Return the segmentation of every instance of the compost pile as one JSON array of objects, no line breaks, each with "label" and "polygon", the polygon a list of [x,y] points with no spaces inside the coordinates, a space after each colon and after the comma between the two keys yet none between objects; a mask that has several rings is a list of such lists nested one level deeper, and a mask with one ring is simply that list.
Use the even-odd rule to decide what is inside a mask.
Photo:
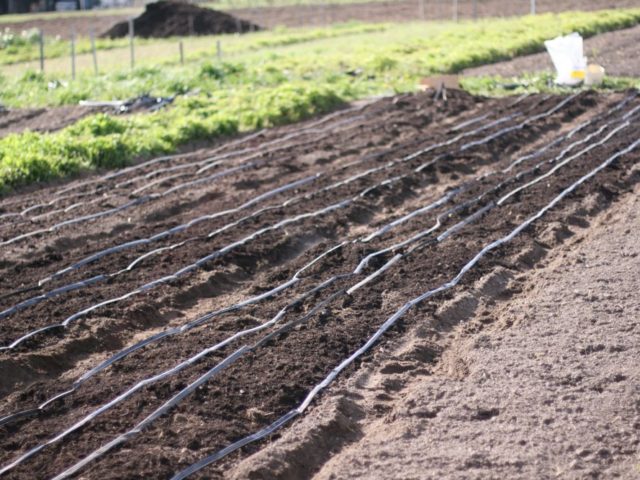
[{"label": "compost pile", "polygon": [[[193,4],[173,1],[160,1],[153,3],[147,4],[145,12],[134,20],[134,32],[136,36],[146,38],[165,38],[173,36],[207,35],[229,33],[243,33],[260,29],[260,27],[247,21],[239,19],[231,15],[207,8],[203,8]],[[129,26],[127,21],[118,23],[102,35],[103,38],[120,38],[129,35]]]}]

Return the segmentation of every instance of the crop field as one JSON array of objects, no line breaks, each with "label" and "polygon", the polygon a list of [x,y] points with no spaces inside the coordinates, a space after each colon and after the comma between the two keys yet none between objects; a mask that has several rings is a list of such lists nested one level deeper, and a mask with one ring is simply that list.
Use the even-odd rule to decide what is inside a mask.
[{"label": "crop field", "polygon": [[[0,334],[2,365],[2,463],[0,473],[10,478],[68,478],[78,475],[94,478],[121,478],[131,471],[142,477],[183,478],[199,470],[207,478],[218,478],[231,463],[259,449],[260,441],[300,415],[336,377],[352,371],[386,335],[399,335],[428,317],[454,292],[501,265],[516,271],[535,257],[535,239],[551,220],[560,221],[589,198],[601,208],[637,181],[640,140],[637,133],[640,99],[635,90],[614,94],[586,92],[563,95],[539,94],[497,99],[476,98],[461,92],[447,92],[446,99],[427,94],[408,94],[349,107],[298,125],[266,130],[190,154],[161,157],[107,174],[2,200],[2,304]],[[416,368],[433,354],[420,349],[399,360]]]},{"label": "crop field", "polygon": [[[153,113],[118,117],[101,114],[89,116],[57,132],[45,134],[30,132],[9,135],[0,140],[0,190],[96,168],[121,166],[134,159],[173,151],[190,143],[300,120],[311,115],[328,111],[349,101],[377,95],[414,91],[422,76],[443,72],[456,72],[465,68],[540,50],[543,40],[563,32],[579,31],[588,36],[603,31],[635,25],[640,18],[639,10],[616,10],[593,13],[572,13],[455,24],[365,25],[343,25],[325,29],[276,32],[238,37],[222,45],[229,54],[220,63],[205,53],[182,66],[178,61],[97,75],[86,74],[73,81],[67,75],[41,74],[30,70],[17,77],[3,77],[0,103],[13,107],[75,104],[83,99],[102,100],[123,99],[149,92],[155,95],[177,96],[172,108]],[[638,81],[609,79],[607,85],[618,88],[636,86]],[[487,92],[486,83],[470,79],[468,89]],[[340,48],[347,39],[351,49]],[[536,91],[524,88],[511,93]]]},{"label": "crop field", "polygon": [[[135,39],[136,65],[129,65],[129,40],[99,39],[96,73],[89,39],[79,34],[74,75],[69,71],[68,40],[48,36],[45,72],[38,71],[39,37],[30,32],[0,37],[0,160],[0,479],[186,479],[635,478],[640,441],[637,396],[640,357],[638,279],[640,264],[640,76],[634,52],[640,30],[640,6],[623,0],[616,9],[453,21],[350,21],[306,28],[284,27],[238,35]],[[606,67],[608,75],[598,88],[558,86],[542,55],[545,39],[576,31],[585,36],[585,54]],[[246,4],[246,11],[301,9],[316,5],[305,1],[260,1]],[[148,96],[162,98],[149,104],[79,105],[82,101],[111,102]],[[34,22],[85,18],[79,13],[33,17]],[[216,6],[233,12],[238,2],[222,0]],[[433,79],[444,73],[459,89]],[[357,8],[349,2],[336,0],[334,7]],[[479,3],[489,11],[495,0]]]}]

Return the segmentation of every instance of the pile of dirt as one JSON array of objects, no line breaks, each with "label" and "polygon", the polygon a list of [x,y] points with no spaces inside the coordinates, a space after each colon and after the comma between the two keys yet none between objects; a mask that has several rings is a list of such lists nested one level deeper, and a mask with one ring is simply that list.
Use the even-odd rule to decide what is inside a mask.
[{"label": "pile of dirt", "polygon": [[[147,4],[145,12],[134,20],[134,31],[136,36],[146,38],[164,38],[174,36],[207,35],[229,33],[242,33],[250,31],[260,30],[259,26],[225,13],[184,2],[168,1],[161,1]],[[101,36],[104,38],[118,38],[127,36],[129,32],[128,22],[124,21],[116,24]]]}]

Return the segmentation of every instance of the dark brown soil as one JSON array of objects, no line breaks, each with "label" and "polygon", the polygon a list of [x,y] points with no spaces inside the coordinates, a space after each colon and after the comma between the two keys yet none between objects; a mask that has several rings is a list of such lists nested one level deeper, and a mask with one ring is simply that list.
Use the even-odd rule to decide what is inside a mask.
[{"label": "dark brown soil", "polygon": [[[590,63],[601,64],[605,69],[607,74],[613,76],[636,77],[640,76],[640,59],[636,52],[637,46],[640,41],[640,25],[632,28],[604,33],[585,40],[584,45],[584,53]],[[525,56],[506,61],[465,70],[462,74],[468,76],[491,75],[498,75],[506,77],[518,76],[527,73],[546,71],[555,71],[548,54],[544,52],[537,54]]]},{"label": "dark brown soil", "polygon": [[[434,317],[427,317],[412,330],[384,346],[356,375],[338,380],[308,414],[274,442],[224,473],[226,480],[308,478],[315,480],[354,479],[455,479],[637,478],[640,443],[638,412],[640,308],[637,274],[640,269],[640,184],[633,191],[620,197],[609,209],[587,220],[583,212],[594,207],[596,197],[561,212],[574,220],[567,224],[552,222],[537,244],[544,257],[531,270],[514,256],[509,267],[499,267],[440,306]],[[450,334],[440,334],[440,322],[457,323]],[[432,355],[431,365],[424,365],[425,351]]]},{"label": "dark brown soil", "polygon": [[[133,20],[135,36],[146,38],[163,38],[175,36],[208,35],[231,33],[241,33],[260,30],[258,26],[249,22],[222,12],[207,8],[203,8],[190,3],[175,1],[162,0],[157,2],[147,4],[143,14]],[[116,24],[101,36],[107,38],[120,38],[129,35],[129,24],[127,20]]]},{"label": "dark brown soil", "polygon": [[[6,473],[7,478],[51,478],[129,429],[240,346],[251,345],[287,322],[300,320],[288,330],[257,346],[203,385],[149,427],[81,470],[81,478],[165,478],[195,461],[264,426],[299,404],[309,390],[366,340],[385,319],[411,298],[452,278],[483,245],[507,233],[577,179],[637,139],[637,132],[627,129],[521,192],[502,207],[494,207],[443,242],[427,241],[414,251],[399,249],[405,256],[388,270],[350,295],[344,292],[364,276],[344,276],[306,296],[302,294],[336,275],[350,273],[364,256],[427,229],[453,205],[469,204],[442,217],[437,235],[499,197],[551,170],[553,163],[546,163],[578,139],[586,146],[600,138],[597,130],[640,104],[634,97],[618,112],[609,113],[627,94],[602,95],[587,91],[568,98],[547,95],[496,100],[471,97],[463,92],[449,91],[445,102],[428,93],[389,98],[299,125],[267,131],[217,152],[203,151],[132,170],[121,176],[94,177],[0,200],[0,242],[43,230],[1,246],[0,255],[0,310],[32,298],[36,303],[0,319],[0,346],[34,330],[57,323],[97,303],[122,296],[147,283],[167,276],[215,251],[222,252],[196,270],[84,314],[64,327],[39,334],[0,354],[0,416],[32,407],[69,388],[75,379],[121,349],[171,327],[179,327],[205,314],[266,292],[292,278],[299,269],[331,247],[349,241],[301,273],[297,284],[244,308],[215,316],[197,327],[152,343],[123,358],[37,414],[0,426],[1,469],[23,453],[63,431],[134,384],[167,369],[239,331],[268,321],[287,305],[292,304],[277,326],[240,338],[174,374],[145,387],[55,444],[47,447]],[[563,201],[570,206],[595,197],[596,208],[580,213],[587,218],[638,182],[638,150],[621,157]],[[551,221],[564,222],[563,212],[553,211],[510,243],[484,259],[461,283],[462,290],[499,265],[508,267],[513,254],[531,252],[520,261],[535,262],[536,241]],[[153,235],[201,216],[229,210],[270,191],[315,174],[317,178],[235,210],[221,214],[154,242],[121,250],[38,286],[38,281],[102,249]],[[464,184],[468,186],[450,202],[415,217],[368,242],[354,241],[399,217],[433,202],[449,190]],[[242,164],[244,168],[93,220],[81,217],[103,211]],[[454,295],[443,293],[406,315],[387,336],[400,338]],[[203,472],[207,478],[219,478],[229,466],[262,446],[254,443]],[[36,296],[103,273],[111,278],[38,302]],[[512,171],[481,177],[547,145],[555,138],[561,139],[536,157],[527,157]],[[224,152],[238,152],[201,172],[202,162]],[[121,270],[151,249],[168,246],[129,270]],[[559,136],[590,118],[594,121],[565,141]],[[393,255],[387,252],[364,270],[366,277]],[[353,203],[313,216],[296,216],[320,211],[349,198]],[[453,317],[434,327],[444,335],[456,324]],[[432,356],[427,352],[420,357],[428,370]],[[76,218],[78,223],[52,228],[55,224]],[[305,201],[282,203],[305,193]],[[357,371],[358,363],[344,374]]]},{"label": "dark brown soil", "polygon": [[64,107],[44,108],[18,109],[13,109],[0,112],[0,138],[12,133],[19,133],[26,130],[41,132],[49,132],[61,129],[90,114],[99,112],[99,109],[77,106],[62,106]]}]

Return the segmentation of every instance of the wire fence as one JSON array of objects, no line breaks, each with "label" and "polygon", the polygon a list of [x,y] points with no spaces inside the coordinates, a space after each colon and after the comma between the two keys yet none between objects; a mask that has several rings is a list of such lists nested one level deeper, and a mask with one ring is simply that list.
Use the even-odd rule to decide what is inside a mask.
[{"label": "wire fence", "polygon": [[[222,9],[239,19],[246,20],[262,29],[273,29],[281,26],[290,27],[319,27],[355,21],[376,23],[381,22],[437,21],[470,21],[493,17],[507,17],[553,13],[572,10],[595,10],[599,9],[640,6],[640,0],[484,0],[394,0],[388,1],[328,0],[295,0],[219,0],[224,3],[199,2],[209,7]],[[54,36],[60,40],[69,42],[68,54],[63,55],[68,59],[63,69],[74,79],[79,68],[86,70],[89,63],[96,74],[100,71],[100,49],[96,47],[96,37],[103,32],[96,28],[96,20],[102,18],[102,28],[106,30],[112,21],[129,19],[129,37],[126,63],[132,68],[136,68],[136,34],[131,10],[113,9],[108,15],[104,12],[51,20],[40,22],[39,47],[39,61],[35,60],[24,67],[46,71],[45,60],[55,58],[48,54],[45,39]],[[189,40],[176,40],[175,55],[182,64],[191,52]],[[91,51],[83,50],[84,57],[80,67],[76,61],[76,40],[90,37]],[[215,46],[218,59],[222,57],[224,46],[218,39]],[[236,33],[247,33],[239,20]],[[54,57],[60,59],[59,53]],[[126,66],[124,60],[121,68]],[[190,24],[195,24],[192,18]]]}]

